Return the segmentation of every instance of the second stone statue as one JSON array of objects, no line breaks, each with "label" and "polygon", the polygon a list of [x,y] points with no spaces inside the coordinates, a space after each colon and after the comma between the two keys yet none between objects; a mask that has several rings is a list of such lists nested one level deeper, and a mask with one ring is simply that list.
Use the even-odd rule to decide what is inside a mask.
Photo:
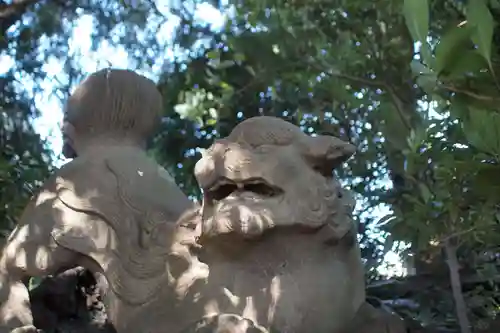
[{"label": "second stone statue", "polygon": [[[103,273],[109,286],[106,298],[108,316],[118,332],[136,332],[129,329],[132,320],[152,306],[167,286],[166,263],[169,245],[167,235],[172,234],[175,222],[192,204],[160,166],[146,154],[145,144],[159,122],[162,111],[162,97],[152,81],[131,71],[107,69],[91,74],[72,94],[66,105],[64,131],[66,152],[75,158],[53,174],[33,198],[20,218],[18,225],[9,237],[0,258],[0,333],[21,327],[24,332],[36,331],[32,321],[28,292],[21,280],[30,276],[44,276],[76,266],[83,266],[95,273]],[[154,323],[144,322],[144,332],[158,331]]]},{"label": "second stone statue", "polygon": [[[334,137],[326,136],[310,137],[292,124],[274,117],[256,117],[244,121],[235,127],[229,136],[214,143],[204,154],[195,167],[195,174],[204,195],[200,213],[187,216],[179,222],[170,258],[171,263],[177,258],[170,274],[174,283],[178,301],[177,306],[185,311],[203,319],[184,332],[291,332],[340,333],[351,324],[365,300],[364,270],[361,261],[352,214],[354,201],[350,193],[341,187],[333,172],[355,152],[353,146]],[[166,332],[180,332],[186,322],[182,322],[180,313],[165,322]],[[168,318],[173,308],[159,314],[151,314],[150,321]]]}]

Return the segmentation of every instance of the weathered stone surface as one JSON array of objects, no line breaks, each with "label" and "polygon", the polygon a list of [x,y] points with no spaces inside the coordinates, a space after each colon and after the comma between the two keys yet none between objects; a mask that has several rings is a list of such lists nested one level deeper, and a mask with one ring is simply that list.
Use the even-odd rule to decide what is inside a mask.
[{"label": "weathered stone surface", "polygon": [[[204,194],[202,209],[196,223],[184,228],[187,236],[191,230],[191,254],[208,266],[209,272],[202,284],[188,288],[199,305],[190,309],[200,317],[225,314],[238,315],[272,331],[293,332],[337,333],[353,319],[365,299],[364,273],[360,258],[352,215],[354,201],[349,192],[343,189],[332,172],[354,153],[354,147],[336,138],[327,136],[310,137],[288,122],[272,117],[257,117],[246,120],[235,127],[228,137],[215,142],[196,165],[195,174]],[[178,279],[190,280],[180,274]],[[172,332],[178,331],[172,322]]]}]

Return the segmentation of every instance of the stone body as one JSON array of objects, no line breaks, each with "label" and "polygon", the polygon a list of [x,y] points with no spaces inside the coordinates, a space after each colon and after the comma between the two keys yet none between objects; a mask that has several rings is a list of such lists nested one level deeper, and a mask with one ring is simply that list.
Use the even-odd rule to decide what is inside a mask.
[{"label": "stone body", "polygon": [[30,332],[35,331],[28,293],[22,281],[29,276],[47,276],[77,266],[82,266],[97,274],[104,274],[109,286],[106,296],[107,314],[118,332],[129,332],[127,326],[132,318],[137,319],[158,297],[166,286],[166,262],[170,243],[167,235],[171,234],[179,216],[192,205],[165,171],[153,160],[146,155],[145,144],[159,122],[162,111],[162,99],[153,82],[131,71],[106,69],[92,74],[77,88],[67,102],[63,130],[65,142],[64,154],[74,159],[52,175],[33,198],[20,218],[18,225],[9,237],[0,258],[0,333],[19,327],[17,331]]},{"label": "stone body", "polygon": [[[177,268],[184,261],[184,270],[170,274],[179,302],[189,304],[189,312],[194,316],[190,321],[205,317],[205,324],[184,332],[290,332],[341,333],[354,318],[365,301],[364,270],[361,261],[352,214],[354,201],[349,192],[343,189],[332,172],[354,153],[353,146],[334,137],[326,136],[309,137],[294,125],[274,117],[255,117],[238,124],[228,137],[217,141],[205,152],[195,168],[195,175],[204,194],[203,203],[199,213],[179,222],[169,262],[177,261]],[[165,323],[165,332],[180,332],[186,325],[186,317],[172,316]],[[170,312],[166,311],[149,320],[167,317]],[[201,278],[199,272],[205,272],[206,276]]]}]

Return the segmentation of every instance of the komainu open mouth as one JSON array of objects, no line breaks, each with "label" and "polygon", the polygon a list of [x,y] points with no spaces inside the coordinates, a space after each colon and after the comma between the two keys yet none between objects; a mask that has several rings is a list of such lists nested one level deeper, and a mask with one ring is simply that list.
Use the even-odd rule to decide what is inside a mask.
[{"label": "komainu open mouth", "polygon": [[252,178],[236,182],[227,178],[219,178],[212,187],[209,188],[206,192],[208,197],[213,200],[219,201],[224,199],[236,192],[248,192],[256,194],[262,197],[275,197],[283,194],[283,190],[270,184],[265,180],[261,178]]}]

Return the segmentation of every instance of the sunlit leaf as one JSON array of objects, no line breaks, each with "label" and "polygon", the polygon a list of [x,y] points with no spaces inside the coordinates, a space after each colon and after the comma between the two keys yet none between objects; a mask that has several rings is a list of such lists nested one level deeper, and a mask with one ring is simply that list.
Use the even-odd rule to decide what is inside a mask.
[{"label": "sunlit leaf", "polygon": [[220,52],[217,50],[212,50],[208,52],[207,51],[207,56],[210,60],[211,59],[215,60],[220,58]]}]

